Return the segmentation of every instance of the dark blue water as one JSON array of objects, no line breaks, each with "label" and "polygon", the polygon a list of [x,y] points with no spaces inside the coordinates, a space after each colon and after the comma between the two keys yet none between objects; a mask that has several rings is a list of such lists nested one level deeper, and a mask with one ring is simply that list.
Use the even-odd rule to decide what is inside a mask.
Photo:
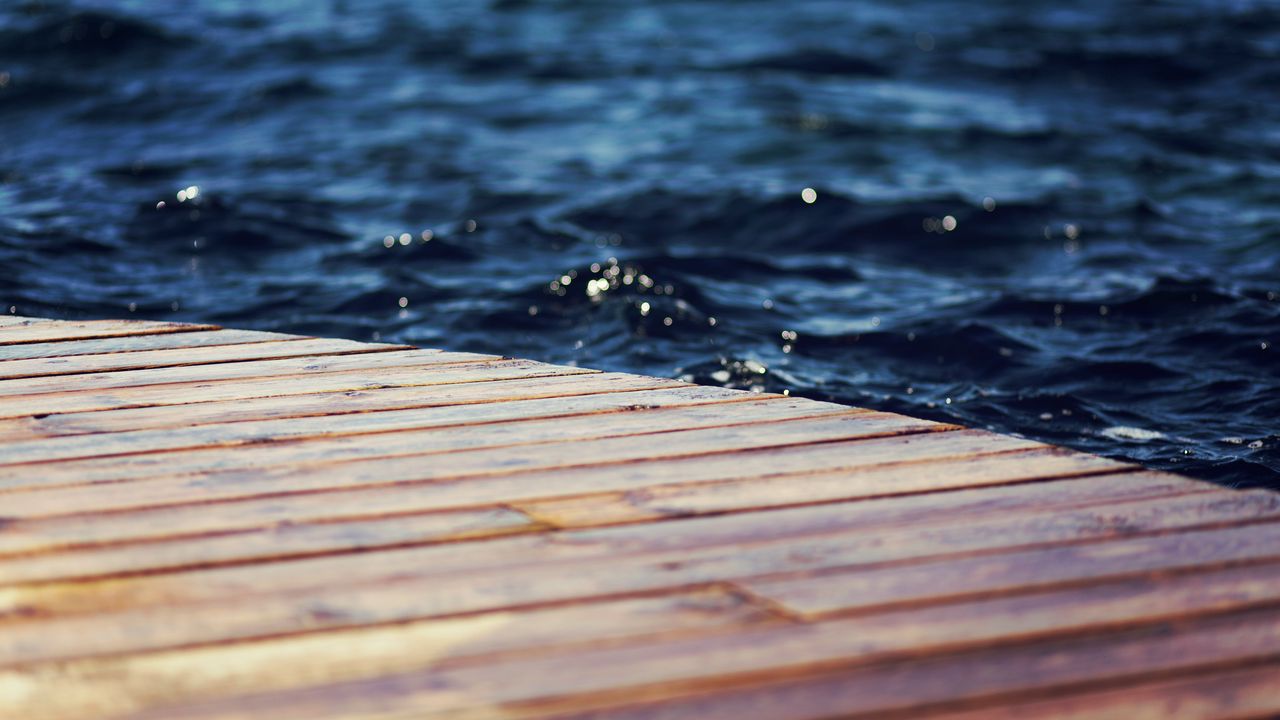
[{"label": "dark blue water", "polygon": [[34,316],[166,318],[492,352],[825,398],[998,429],[1234,484],[1280,484],[1280,3],[1223,0],[1054,2],[772,2],[386,1],[15,2],[0,6],[0,299],[3,309]]}]

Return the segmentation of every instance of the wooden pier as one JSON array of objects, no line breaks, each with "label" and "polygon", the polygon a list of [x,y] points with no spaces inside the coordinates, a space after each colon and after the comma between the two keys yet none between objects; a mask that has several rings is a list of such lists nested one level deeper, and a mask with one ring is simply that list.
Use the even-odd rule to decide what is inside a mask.
[{"label": "wooden pier", "polygon": [[498,357],[168,323],[0,318],[0,719],[730,718],[734,720],[844,717],[1067,718],[1269,717],[1280,713],[1280,493],[1231,490],[1022,439],[863,409]]}]

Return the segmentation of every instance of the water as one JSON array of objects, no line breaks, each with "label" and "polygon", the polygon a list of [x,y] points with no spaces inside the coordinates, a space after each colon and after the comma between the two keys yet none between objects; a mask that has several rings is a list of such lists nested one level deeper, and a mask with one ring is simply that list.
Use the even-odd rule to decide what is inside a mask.
[{"label": "water", "polygon": [[831,399],[1010,432],[1233,484],[1280,486],[1280,5],[1227,0],[1048,2],[655,2],[320,0],[162,3],[110,2],[5,3],[0,11],[0,308],[34,316],[174,319],[490,352]]}]

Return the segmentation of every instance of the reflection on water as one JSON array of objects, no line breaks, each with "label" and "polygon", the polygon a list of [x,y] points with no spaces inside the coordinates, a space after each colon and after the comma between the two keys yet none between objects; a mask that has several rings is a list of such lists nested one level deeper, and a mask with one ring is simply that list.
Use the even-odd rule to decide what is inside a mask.
[{"label": "reflection on water", "polygon": [[81,1],[5,4],[0,20],[0,303],[24,315],[170,318],[487,351],[829,398],[1009,431],[1229,482],[1276,483],[1280,473],[1280,190],[1280,7],[1249,1],[983,3],[954,1],[570,3],[557,0],[177,3]]}]

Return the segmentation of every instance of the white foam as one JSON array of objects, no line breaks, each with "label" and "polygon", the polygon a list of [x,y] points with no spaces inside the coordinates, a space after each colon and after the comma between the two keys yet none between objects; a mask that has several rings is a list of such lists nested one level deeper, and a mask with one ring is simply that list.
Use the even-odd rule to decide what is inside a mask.
[{"label": "white foam", "polygon": [[1153,440],[1166,438],[1165,434],[1158,431],[1125,426],[1113,426],[1100,431],[1100,435],[1113,439],[1142,442]]}]

